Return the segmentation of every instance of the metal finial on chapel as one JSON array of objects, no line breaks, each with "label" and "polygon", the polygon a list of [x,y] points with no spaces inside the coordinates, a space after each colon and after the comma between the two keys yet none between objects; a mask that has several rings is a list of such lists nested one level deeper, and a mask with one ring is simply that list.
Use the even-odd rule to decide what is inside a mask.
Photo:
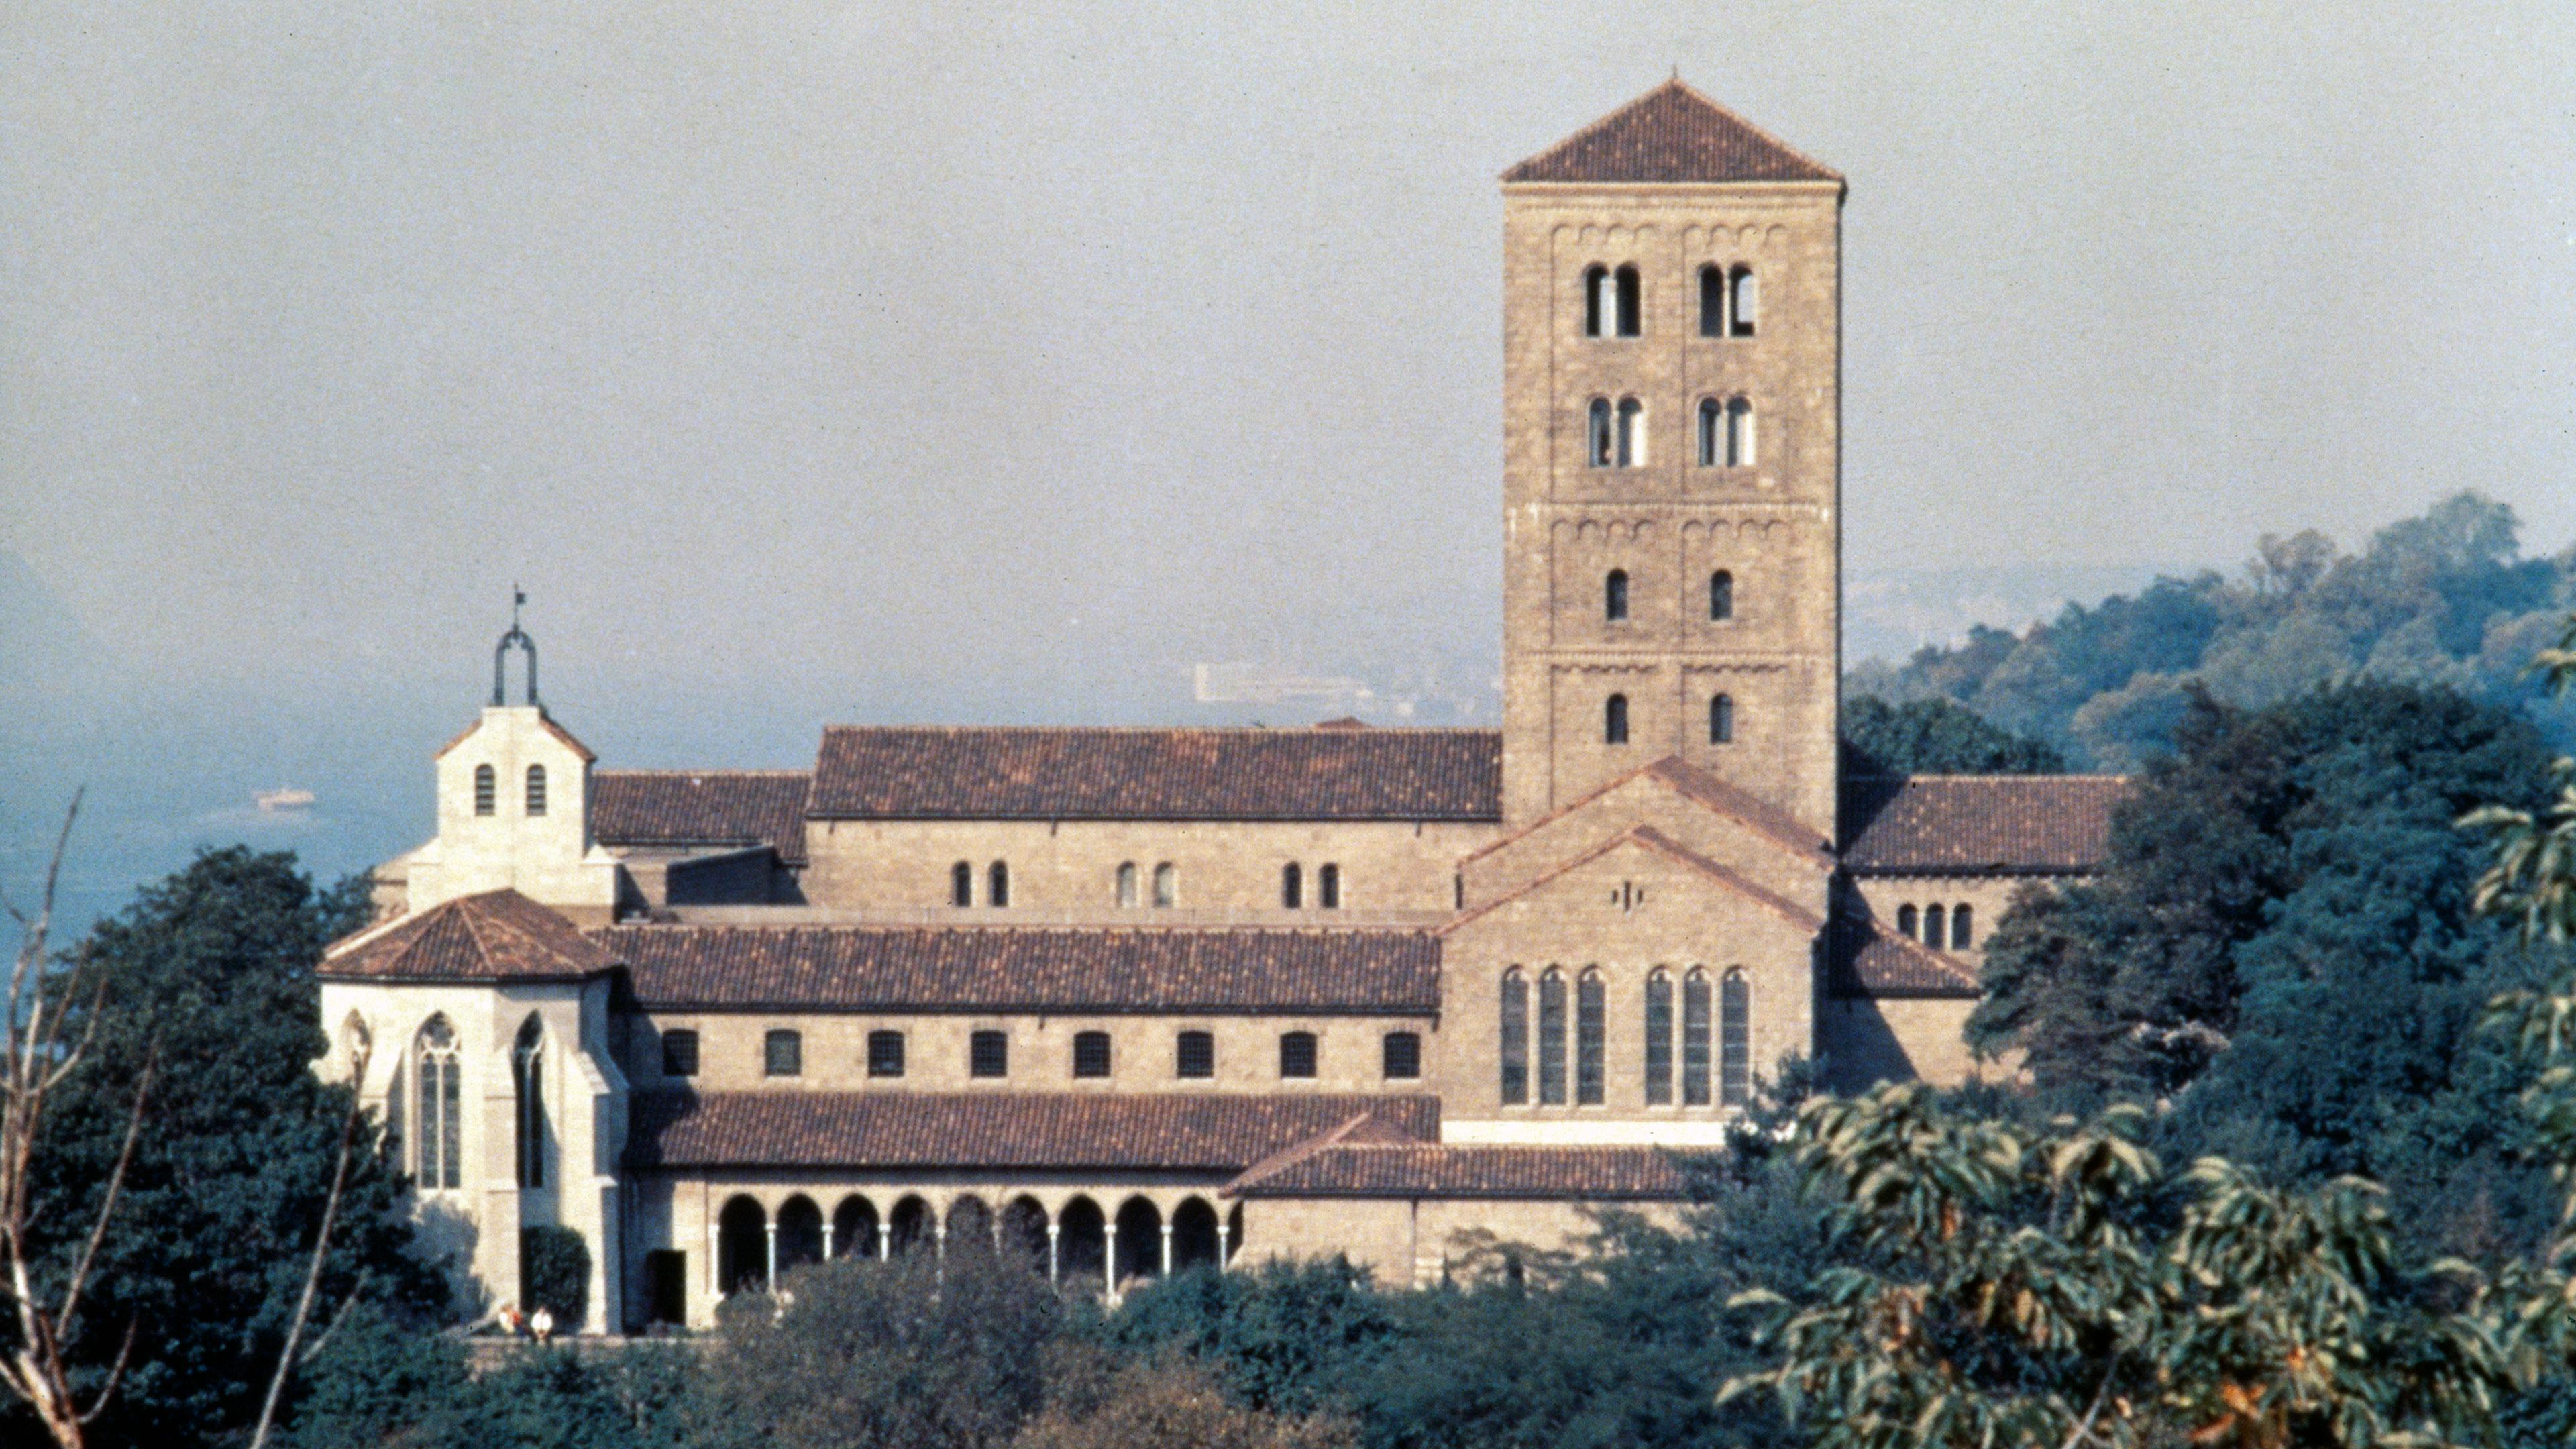
[{"label": "metal finial on chapel", "polygon": [[513,616],[510,629],[500,638],[495,651],[492,705],[498,708],[506,703],[505,683],[507,655],[514,644],[523,651],[526,661],[525,684],[525,703],[530,706],[538,706],[537,655],[533,639],[521,628],[520,611],[528,599],[524,591],[513,584]]}]

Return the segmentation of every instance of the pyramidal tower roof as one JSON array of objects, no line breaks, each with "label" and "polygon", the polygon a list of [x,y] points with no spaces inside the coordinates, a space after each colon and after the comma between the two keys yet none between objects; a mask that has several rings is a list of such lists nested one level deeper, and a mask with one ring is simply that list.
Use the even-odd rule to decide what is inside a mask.
[{"label": "pyramidal tower roof", "polygon": [[1839,173],[1806,156],[1688,86],[1677,76],[1629,104],[1502,174],[1504,182],[1687,184],[1691,183],[1841,181]]}]

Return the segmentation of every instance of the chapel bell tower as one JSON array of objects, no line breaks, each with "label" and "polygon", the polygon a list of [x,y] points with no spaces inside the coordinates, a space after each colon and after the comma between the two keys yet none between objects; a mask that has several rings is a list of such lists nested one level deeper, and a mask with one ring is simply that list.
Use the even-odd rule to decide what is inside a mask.
[{"label": "chapel bell tower", "polygon": [[1835,828],[1839,683],[1839,233],[1844,180],[1675,79],[1505,174],[1505,644],[1504,809],[1507,827],[1520,827],[1627,773],[1675,755],[1780,806],[1829,839]]}]

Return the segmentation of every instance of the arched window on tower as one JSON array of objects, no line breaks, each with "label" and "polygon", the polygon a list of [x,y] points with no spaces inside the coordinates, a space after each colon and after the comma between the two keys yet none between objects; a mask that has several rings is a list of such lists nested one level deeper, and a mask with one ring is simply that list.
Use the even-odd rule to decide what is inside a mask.
[{"label": "arched window on tower", "polygon": [[1714,744],[1731,744],[1735,736],[1735,709],[1730,695],[1722,693],[1712,696],[1709,707],[1709,743]]},{"label": "arched window on tower", "polygon": [[1937,949],[1946,944],[1947,928],[1946,913],[1943,906],[1937,903],[1926,907],[1923,914],[1923,942]]},{"label": "arched window on tower", "polygon": [[1498,1008],[1499,1096],[1504,1105],[1521,1105],[1529,1100],[1529,983],[1518,967],[1505,972],[1500,985]]},{"label": "arched window on tower", "polygon": [[473,776],[473,792],[474,814],[480,818],[495,815],[497,796],[497,776],[493,766],[484,763],[475,768]]},{"label": "arched window on tower", "polygon": [[1699,271],[1699,334],[1704,337],[1720,337],[1725,335],[1724,315],[1727,286],[1722,268],[1712,264],[1702,266]]},{"label": "arched window on tower", "polygon": [[1709,580],[1709,618],[1713,621],[1731,620],[1734,616],[1734,581],[1730,571],[1721,569],[1712,573]]},{"label": "arched window on tower", "polygon": [[1730,276],[1731,294],[1729,301],[1730,335],[1739,338],[1755,336],[1758,307],[1758,287],[1754,273],[1749,266],[1739,265],[1733,268]]},{"label": "arched window on tower", "polygon": [[974,871],[970,862],[958,861],[952,865],[950,873],[950,888],[951,906],[961,908],[970,907],[973,902]]},{"label": "arched window on tower", "polygon": [[1605,618],[1610,621],[1623,621],[1629,618],[1629,576],[1624,569],[1612,569],[1605,577]]},{"label": "arched window on tower", "polygon": [[530,764],[525,773],[525,815],[532,817],[544,817],[547,813],[547,780],[545,768],[540,764]]},{"label": "arched window on tower", "polygon": [[1908,939],[1915,939],[1918,935],[1918,913],[1916,907],[1910,903],[1899,906],[1896,919],[1898,934]]},{"label": "arched window on tower", "polygon": [[1739,1107],[1750,1103],[1750,1079],[1749,991],[1741,970],[1729,970],[1721,983],[1721,1045],[1721,1105]]},{"label": "arched window on tower", "polygon": [[1951,913],[1950,936],[1950,947],[1955,950],[1969,949],[1973,945],[1972,907],[1966,903],[1960,903],[1954,907]]},{"label": "arched window on tower", "polygon": [[1747,398],[1738,397],[1727,403],[1727,423],[1725,465],[1731,467],[1749,467],[1755,465],[1755,432],[1753,406]]},{"label": "arched window on tower", "polygon": [[1540,978],[1538,996],[1538,1100],[1541,1105],[1563,1105],[1566,1101],[1567,1078],[1566,1065],[1567,992],[1565,980],[1561,972],[1551,968]]},{"label": "arched window on tower", "polygon": [[1341,905],[1341,880],[1338,864],[1329,862],[1320,866],[1317,875],[1317,905],[1321,910],[1338,910]]},{"label": "arched window on tower", "polygon": [[1616,302],[1607,268],[1596,264],[1586,269],[1583,275],[1584,305],[1584,334],[1588,337],[1600,337],[1606,335],[1606,327],[1615,317]]},{"label": "arched window on tower", "polygon": [[1646,441],[1643,420],[1644,405],[1634,397],[1621,400],[1617,407],[1615,448],[1616,466],[1625,468],[1643,465],[1646,460]]},{"label": "arched window on tower", "polygon": [[517,1183],[521,1188],[542,1188],[545,1184],[546,1115],[544,1106],[543,1035],[540,1020],[532,1014],[520,1029],[511,1055],[516,1109],[514,1115]]},{"label": "arched window on tower", "polygon": [[1590,403],[1587,414],[1586,453],[1587,465],[1596,468],[1611,467],[1616,455],[1612,404],[1605,398],[1595,398]]},{"label": "arched window on tower", "polygon": [[1644,1100],[1649,1105],[1668,1105],[1673,1101],[1672,1058],[1674,1019],[1673,983],[1669,973],[1658,969],[1647,980],[1644,998]]},{"label": "arched window on tower", "polygon": [[1638,337],[1642,331],[1642,293],[1639,273],[1633,265],[1623,265],[1617,269],[1613,279],[1615,291],[1617,336],[1629,338]]},{"label": "arched window on tower", "polygon": [[1606,700],[1604,715],[1604,739],[1606,744],[1623,745],[1629,741],[1629,709],[1627,697],[1623,694],[1613,694]]},{"label": "arched window on tower", "polygon": [[1122,907],[1135,907],[1139,904],[1138,868],[1134,862],[1121,863],[1115,873],[1115,902]]},{"label": "arched window on tower", "polygon": [[1707,1106],[1711,1099],[1711,999],[1710,984],[1704,971],[1694,969],[1685,979],[1682,1034],[1682,1100],[1684,1106]]},{"label": "arched window on tower", "polygon": [[453,1190],[461,1183],[461,1100],[458,1051],[454,1031],[444,1016],[435,1016],[421,1029],[414,1048],[418,1111],[415,1127],[415,1181],[420,1190]]},{"label": "arched window on tower", "polygon": [[989,865],[987,873],[987,905],[994,907],[1007,907],[1010,903],[1010,886],[1009,869],[1006,862],[996,860]]},{"label": "arched window on tower", "polygon": [[1697,463],[1705,468],[1723,464],[1725,453],[1725,419],[1724,404],[1717,398],[1703,398],[1697,410]]},{"label": "arched window on tower", "polygon": [[1171,908],[1177,905],[1177,871],[1175,865],[1169,862],[1156,864],[1152,878],[1152,904],[1158,908]]},{"label": "arched window on tower", "polygon": [[1605,1077],[1606,997],[1603,979],[1597,970],[1588,970],[1577,982],[1575,1036],[1575,1089],[1577,1105],[1599,1105],[1605,1101]]},{"label": "arched window on tower", "polygon": [[1281,879],[1281,903],[1283,908],[1292,910],[1301,908],[1303,902],[1302,871],[1299,864],[1292,862],[1283,867]]}]

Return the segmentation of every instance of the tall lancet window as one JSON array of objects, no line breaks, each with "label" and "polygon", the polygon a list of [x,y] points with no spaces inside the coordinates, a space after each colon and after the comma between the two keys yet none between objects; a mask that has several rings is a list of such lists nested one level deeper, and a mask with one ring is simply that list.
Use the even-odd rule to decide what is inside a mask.
[{"label": "tall lancet window", "polygon": [[542,1188],[545,1184],[546,1113],[544,1103],[544,1062],[542,1026],[538,1018],[532,1014],[519,1031],[512,1053],[513,1082],[515,1098],[515,1154],[518,1185],[524,1188]]},{"label": "tall lancet window", "polygon": [[415,1152],[414,1171],[416,1188],[423,1191],[452,1190],[461,1186],[461,1142],[459,1060],[455,1033],[444,1016],[435,1016],[422,1029],[415,1044],[415,1075],[418,1110],[414,1130]]},{"label": "tall lancet window", "polygon": [[488,817],[496,814],[497,792],[497,773],[489,763],[476,766],[473,775],[473,813],[479,817]]},{"label": "tall lancet window", "polygon": [[1501,980],[1498,1007],[1499,1100],[1508,1105],[1526,1104],[1529,1099],[1529,982],[1518,968],[1511,969]]},{"label": "tall lancet window", "polygon": [[1613,694],[1605,701],[1604,716],[1604,740],[1606,744],[1621,745],[1629,742],[1629,702],[1625,694]]},{"label": "tall lancet window", "polygon": [[545,769],[541,764],[531,764],[525,772],[525,815],[532,817],[544,817],[547,813],[547,777]]},{"label": "tall lancet window", "polygon": [[1735,707],[1730,695],[1722,693],[1712,697],[1709,708],[1709,740],[1711,744],[1727,744],[1733,742],[1735,735]]},{"label": "tall lancet window", "polygon": [[1644,998],[1644,1100],[1649,1105],[1668,1105],[1673,1100],[1672,1059],[1674,1020],[1673,982],[1669,973],[1659,969],[1647,979]]},{"label": "tall lancet window", "polygon": [[1711,987],[1705,972],[1694,969],[1685,980],[1684,989],[1682,1072],[1684,1106],[1707,1106],[1711,1100]]},{"label": "tall lancet window", "polygon": [[1740,1107],[1750,1103],[1750,1068],[1749,990],[1741,970],[1729,970],[1721,984],[1721,1085],[1723,1105]]},{"label": "tall lancet window", "polygon": [[1561,972],[1551,969],[1540,978],[1538,997],[1538,1100],[1543,1105],[1564,1105],[1567,1097],[1566,1047],[1567,1009],[1566,982]]}]

